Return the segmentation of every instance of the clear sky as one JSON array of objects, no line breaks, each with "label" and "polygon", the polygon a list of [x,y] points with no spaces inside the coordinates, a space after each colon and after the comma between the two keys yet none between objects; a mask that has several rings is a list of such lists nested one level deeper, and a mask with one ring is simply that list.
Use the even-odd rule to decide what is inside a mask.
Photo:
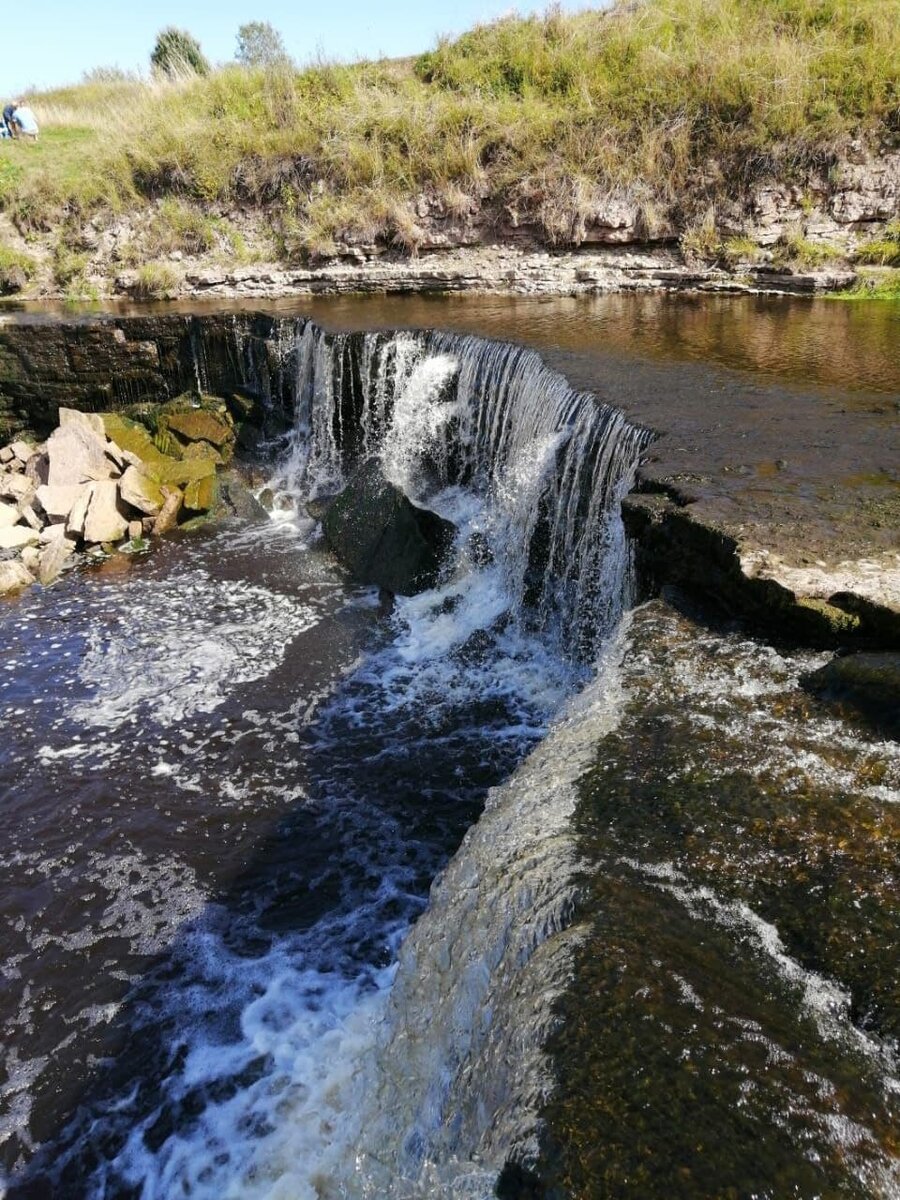
[{"label": "clear sky", "polygon": [[[32,85],[43,87],[79,81],[84,72],[99,65],[146,69],[157,30],[172,23],[197,35],[208,58],[217,63],[233,58],[237,27],[250,20],[267,20],[282,33],[289,53],[302,64],[320,53],[327,58],[350,59],[361,57],[402,56],[429,49],[439,34],[460,32],[479,21],[488,20],[516,9],[527,12],[546,7],[541,0],[434,0],[388,0],[378,3],[350,0],[156,0],[22,0],[4,7],[0,34],[0,96],[8,98]],[[598,0],[564,3],[570,10],[600,5]]]}]

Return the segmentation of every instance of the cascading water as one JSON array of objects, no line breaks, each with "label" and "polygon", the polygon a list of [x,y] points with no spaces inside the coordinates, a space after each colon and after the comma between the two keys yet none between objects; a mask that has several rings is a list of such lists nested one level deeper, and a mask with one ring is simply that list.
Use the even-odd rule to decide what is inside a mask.
[{"label": "cascading water", "polygon": [[[541,1055],[551,1002],[568,970],[567,918],[572,908],[577,857],[567,824],[593,739],[614,719],[615,631],[629,602],[630,563],[618,508],[649,435],[591,396],[576,393],[530,350],[438,333],[329,334],[301,321],[282,323],[273,356],[236,352],[245,381],[266,397],[290,397],[295,427],[272,484],[297,513],[268,532],[279,555],[305,556],[304,603],[245,592],[248,608],[288,614],[294,631],[279,640],[269,671],[311,627],[310,655],[347,622],[372,621],[368,639],[313,700],[277,693],[253,710],[229,709],[227,672],[253,680],[260,670],[237,605],[220,631],[215,615],[224,602],[210,574],[234,547],[211,544],[209,571],[194,563],[190,576],[200,617],[185,623],[174,586],[129,584],[128,613],[178,623],[172,636],[200,639],[181,689],[179,735],[192,754],[210,744],[222,719],[263,744],[273,781],[245,783],[240,749],[232,756],[222,798],[270,804],[283,814],[272,846],[225,896],[184,922],[165,954],[133,992],[124,1035],[138,1047],[136,1079],[113,1072],[29,1173],[74,1196],[215,1197],[487,1196],[509,1151],[527,1149],[546,1080]],[[377,456],[391,482],[456,524],[457,538],[435,589],[396,601],[390,617],[377,622],[377,598],[357,589],[342,610],[302,501],[337,491],[358,462]],[[175,779],[166,704],[143,660],[154,642],[125,631],[126,655],[107,627],[84,659],[78,685],[92,690],[69,715],[111,732],[113,762],[126,727],[160,779]],[[484,807],[483,814],[434,888],[426,910],[428,887]],[[213,663],[215,695],[193,697]]]}]

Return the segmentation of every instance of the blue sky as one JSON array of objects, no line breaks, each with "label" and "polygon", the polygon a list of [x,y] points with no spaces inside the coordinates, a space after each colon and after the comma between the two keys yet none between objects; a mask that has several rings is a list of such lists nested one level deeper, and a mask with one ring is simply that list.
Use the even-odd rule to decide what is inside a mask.
[{"label": "blue sky", "polygon": [[[0,38],[0,96],[8,98],[32,85],[43,87],[78,81],[91,67],[116,65],[126,69],[145,68],[158,29],[170,23],[191,30],[199,39],[209,59],[220,62],[233,58],[237,26],[251,20],[268,20],[281,31],[290,54],[303,63],[320,53],[329,58],[402,56],[429,48],[439,34],[459,32],[479,21],[494,18],[512,10],[531,11],[546,5],[525,0],[437,0],[391,0],[386,4],[360,0],[224,0],[156,0],[152,3],[115,0],[23,0],[4,7]],[[588,2],[564,4],[573,9],[591,6]]]}]

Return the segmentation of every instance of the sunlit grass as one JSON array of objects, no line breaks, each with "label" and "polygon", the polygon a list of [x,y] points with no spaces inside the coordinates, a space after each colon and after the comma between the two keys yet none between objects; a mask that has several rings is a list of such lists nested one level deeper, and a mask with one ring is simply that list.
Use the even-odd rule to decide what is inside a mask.
[{"label": "sunlit grass", "polygon": [[43,129],[39,144],[0,144],[0,203],[23,232],[130,210],[164,197],[207,210],[264,205],[287,257],[332,253],[343,239],[362,235],[415,251],[419,236],[414,203],[423,192],[464,213],[476,202],[536,223],[550,241],[579,241],[586,217],[604,197],[626,195],[642,207],[648,227],[655,213],[675,204],[682,229],[703,239],[705,214],[721,198],[738,196],[761,177],[791,178],[813,165],[826,170],[849,136],[900,137],[900,0],[646,0],[602,11],[505,19],[480,27],[412,61],[252,70],[229,66],[203,78],[99,80],[30,97]]}]

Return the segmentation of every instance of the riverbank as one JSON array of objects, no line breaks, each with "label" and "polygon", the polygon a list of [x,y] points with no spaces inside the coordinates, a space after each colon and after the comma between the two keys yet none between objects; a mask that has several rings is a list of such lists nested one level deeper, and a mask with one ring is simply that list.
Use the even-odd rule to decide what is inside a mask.
[{"label": "riverbank", "polygon": [[501,18],[412,59],[296,68],[287,61],[254,70],[230,63],[205,74],[139,76],[100,70],[79,85],[28,96],[43,129],[39,145],[4,144],[0,161],[0,291],[46,297],[265,295],[321,291],[437,288],[573,293],[626,287],[725,287],[802,291],[847,287],[859,271],[900,266],[900,148],[897,118],[900,0],[834,0],[825,22],[816,2],[645,0],[596,11]]}]

